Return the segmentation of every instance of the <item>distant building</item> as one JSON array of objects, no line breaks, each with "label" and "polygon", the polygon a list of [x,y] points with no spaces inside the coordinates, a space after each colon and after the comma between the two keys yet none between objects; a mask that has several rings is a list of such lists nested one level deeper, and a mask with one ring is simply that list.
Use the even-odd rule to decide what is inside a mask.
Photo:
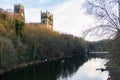
[{"label": "distant building", "polygon": [[46,28],[50,30],[53,30],[53,15],[47,11],[46,12],[42,12],[41,10],[41,23],[39,24],[44,25],[45,25]]},{"label": "distant building", "polygon": [[12,13],[13,13],[12,10],[13,9],[7,9],[7,12]]},{"label": "distant building", "polygon": [[22,17],[23,20],[25,20],[24,7],[22,4],[18,4],[14,5],[14,13],[16,13],[21,17]]},{"label": "distant building", "polygon": [[[53,30],[53,15],[47,11],[46,12],[42,12],[41,10],[41,23],[30,23],[27,25],[33,25],[37,27],[38,25],[38,27],[42,27],[50,30]],[[23,5],[19,4],[18,5],[14,5],[14,13],[16,13],[22,17],[23,19],[24,20],[25,20],[24,7]],[[34,13],[33,15],[35,15]]]},{"label": "distant building", "polygon": [[41,23],[31,23],[27,24],[32,26],[45,28],[53,31],[53,15],[47,11],[46,12],[42,12],[41,10]]},{"label": "distant building", "polygon": [[3,12],[3,10],[4,9],[0,8],[0,12]]}]

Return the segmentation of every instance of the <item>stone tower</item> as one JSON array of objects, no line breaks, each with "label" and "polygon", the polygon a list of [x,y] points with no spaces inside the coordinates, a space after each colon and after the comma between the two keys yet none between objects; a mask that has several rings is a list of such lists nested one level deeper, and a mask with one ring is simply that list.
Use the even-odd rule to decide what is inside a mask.
[{"label": "stone tower", "polygon": [[47,29],[52,30],[53,30],[53,15],[47,11],[46,12],[42,12],[41,10],[41,24],[46,24]]},{"label": "stone tower", "polygon": [[18,5],[14,5],[14,13],[16,13],[23,19],[21,20],[25,20],[24,10],[24,6],[20,4],[16,4]]}]

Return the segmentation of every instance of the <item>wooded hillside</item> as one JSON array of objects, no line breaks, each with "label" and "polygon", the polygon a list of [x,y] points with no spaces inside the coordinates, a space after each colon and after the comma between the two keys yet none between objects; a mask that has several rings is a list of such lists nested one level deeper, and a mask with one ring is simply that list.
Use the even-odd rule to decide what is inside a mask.
[{"label": "wooded hillside", "polygon": [[[32,61],[39,60],[43,60],[47,59],[50,60],[56,58],[68,57],[70,56],[79,55],[83,56],[85,55],[87,43],[81,38],[76,37],[71,35],[65,34],[61,34],[58,32],[54,32],[43,28],[37,27],[33,25],[31,26],[26,24],[21,20],[18,15],[13,14],[6,11],[2,11],[1,13],[0,11],[0,68],[3,69],[11,68],[18,65],[22,63],[26,63]],[[16,17],[17,15],[18,17]]]}]

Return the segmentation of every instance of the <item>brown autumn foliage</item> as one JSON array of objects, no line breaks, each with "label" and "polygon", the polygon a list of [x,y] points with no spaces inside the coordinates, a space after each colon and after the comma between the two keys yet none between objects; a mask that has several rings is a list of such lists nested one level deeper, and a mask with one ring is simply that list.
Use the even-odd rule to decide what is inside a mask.
[{"label": "brown autumn foliage", "polygon": [[[85,41],[81,38],[76,37],[68,34],[61,34],[58,32],[54,32],[50,30],[45,29],[45,28],[38,27],[34,25],[28,25],[21,22],[20,23],[21,19],[17,14],[12,15],[14,14],[4,11],[2,12],[0,12],[0,69],[8,69],[16,66],[22,63],[28,63],[29,61],[42,60],[43,60],[47,58],[48,60],[60,58],[76,55],[80,55],[84,57],[86,50],[86,45],[87,47],[86,41]],[[17,34],[16,29],[20,29],[22,27],[24,27],[24,32],[21,37]],[[18,30],[19,33],[20,30]]]}]

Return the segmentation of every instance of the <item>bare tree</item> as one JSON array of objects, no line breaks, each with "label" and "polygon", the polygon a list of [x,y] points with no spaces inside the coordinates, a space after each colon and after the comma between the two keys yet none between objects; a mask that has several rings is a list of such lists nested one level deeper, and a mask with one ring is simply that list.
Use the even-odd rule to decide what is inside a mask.
[{"label": "bare tree", "polygon": [[[120,27],[119,22],[120,24],[120,19],[119,14],[120,16],[120,12],[119,8],[120,10],[119,4],[120,6],[120,1],[114,0],[86,0],[85,4],[84,5],[85,9],[86,7],[86,12],[91,15],[94,15],[96,19],[96,26],[93,27],[85,31],[84,33],[85,37],[88,33],[93,32],[97,34],[97,32],[101,32],[101,35],[105,35],[108,34],[110,38],[111,36],[112,38],[115,34],[116,35],[117,32],[120,31]],[[119,13],[118,15],[117,11],[118,9]]]}]

